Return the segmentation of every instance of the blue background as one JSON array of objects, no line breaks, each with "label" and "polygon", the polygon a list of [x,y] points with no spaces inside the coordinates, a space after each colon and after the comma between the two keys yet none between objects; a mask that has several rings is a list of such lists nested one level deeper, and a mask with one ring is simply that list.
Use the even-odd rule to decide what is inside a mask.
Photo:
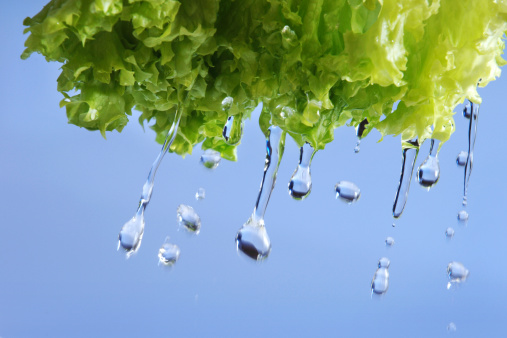
[{"label": "blue background", "polygon": [[[235,234],[252,212],[261,180],[265,154],[265,141],[257,125],[258,111],[247,121],[237,163],[223,161],[215,171],[208,171],[199,164],[200,147],[184,159],[171,154],[164,159],[157,176],[153,198],[147,210],[145,235],[139,252],[130,259],[116,251],[118,230],[134,214],[144,180],[160,148],[154,141],[154,132],[140,128],[136,112],[122,134],[110,133],[105,141],[99,134],[67,124],[64,110],[57,107],[62,96],[55,90],[59,64],[49,64],[38,54],[23,62],[19,57],[23,49],[22,20],[39,12],[46,0],[3,3],[0,15],[1,118],[0,129],[0,336],[4,338],[25,337],[107,337],[288,336],[353,337],[376,336],[403,337],[506,337],[507,290],[505,193],[506,189],[504,132],[507,121],[504,104],[507,85],[505,77],[480,90],[483,100],[469,192],[469,225],[458,225],[456,215],[461,208],[463,169],[455,166],[456,154],[467,147],[467,120],[456,114],[456,132],[440,151],[441,180],[429,193],[413,181],[405,214],[392,226],[391,210],[401,166],[400,138],[388,137],[378,144],[379,134],[375,132],[362,141],[360,154],[354,154],[355,129],[343,127],[335,131],[335,141],[315,156],[312,168],[313,190],[307,201],[293,201],[286,188],[299,157],[299,149],[289,137],[265,220],[273,248],[268,260],[258,265],[237,254],[234,241]],[[181,202],[193,206],[202,218],[202,232],[195,237],[177,229],[176,208]],[[381,298],[370,298],[370,285],[379,257],[391,259],[389,292]],[[180,259],[171,271],[157,265],[157,252],[167,235],[182,249]],[[351,206],[334,199],[333,188],[339,180],[351,180],[361,188],[361,200]],[[460,261],[471,271],[468,281],[448,291],[446,266],[452,260]],[[193,196],[200,186],[206,189],[206,199],[197,202]],[[443,232],[451,225],[457,231],[453,239],[447,241]],[[429,151],[429,141],[422,147],[417,165],[423,161]],[[388,249],[383,242],[388,235],[395,238],[395,245]],[[445,327],[453,321],[458,330],[450,334]]]}]

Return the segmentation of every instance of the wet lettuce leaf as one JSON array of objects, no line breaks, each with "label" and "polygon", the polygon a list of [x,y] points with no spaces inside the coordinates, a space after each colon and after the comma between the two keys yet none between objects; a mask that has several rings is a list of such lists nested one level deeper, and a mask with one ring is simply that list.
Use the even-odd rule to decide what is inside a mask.
[{"label": "wet lettuce leaf", "polygon": [[[504,47],[504,34],[507,30],[507,0],[227,0],[52,0],[34,17],[25,19],[26,48],[21,57],[26,60],[32,53],[41,53],[47,60],[63,63],[57,87],[64,97],[60,106],[65,107],[70,124],[105,133],[113,130],[122,131],[133,108],[141,112],[139,122],[152,121],[157,141],[162,143],[179,109],[184,110],[177,136],[170,150],[182,155],[191,153],[194,145],[201,142],[204,148],[213,148],[230,160],[236,160],[236,147],[225,143],[221,135],[228,116],[240,114],[246,119],[260,101],[264,104],[259,126],[265,131],[272,124],[280,126],[300,144],[310,142],[314,148],[320,149],[333,140],[334,129],[345,124],[356,126],[366,117],[369,121],[364,136],[375,128],[384,136],[401,134],[403,139],[432,137],[445,142],[454,130],[453,109],[466,99],[481,103],[476,84],[483,87],[500,75],[500,67],[506,63],[501,57]],[[221,103],[226,96],[234,99],[231,108],[224,109]]]}]

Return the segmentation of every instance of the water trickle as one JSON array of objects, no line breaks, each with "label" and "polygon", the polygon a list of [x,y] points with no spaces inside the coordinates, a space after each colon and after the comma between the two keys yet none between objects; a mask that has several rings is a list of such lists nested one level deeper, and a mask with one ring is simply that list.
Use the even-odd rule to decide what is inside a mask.
[{"label": "water trickle", "polygon": [[458,212],[457,217],[458,221],[463,222],[467,222],[469,218],[469,214],[464,210],[462,210]]},{"label": "water trickle", "polygon": [[298,165],[292,176],[288,186],[289,193],[293,198],[297,200],[301,200],[305,198],[310,194],[312,186],[311,175],[311,171],[310,167],[312,158],[316,152],[312,146],[308,143],[305,143],[300,149],[300,157]]},{"label": "water trickle", "polygon": [[356,131],[357,141],[354,150],[355,153],[359,153],[360,149],[360,145],[363,134],[366,128],[366,125],[369,123],[367,119],[364,119],[358,126]]},{"label": "water trickle", "polygon": [[417,139],[411,139],[413,140],[403,141],[402,144],[402,168],[400,176],[399,183],[393,206],[393,217],[398,218],[400,217],[405,207],[408,197],[409,189],[412,176],[415,164],[419,150],[419,144]]},{"label": "water trickle", "polygon": [[340,181],[335,185],[336,199],[340,198],[341,200],[346,202],[350,204],[357,201],[360,197],[360,190],[354,183],[347,181]]},{"label": "water trickle", "polygon": [[165,241],[159,250],[158,256],[159,258],[159,264],[162,264],[166,266],[171,266],[175,264],[179,258],[180,254],[180,249],[177,245],[169,243],[169,237],[167,237]]},{"label": "water trickle", "polygon": [[219,165],[221,158],[221,153],[212,149],[208,149],[204,151],[204,152],[201,156],[200,161],[206,168],[211,169],[215,169]]},{"label": "water trickle", "polygon": [[425,160],[419,167],[417,171],[417,179],[420,185],[429,189],[435,184],[436,184],[439,178],[440,172],[438,157],[438,150],[440,141],[435,139],[431,139],[431,143],[430,152],[428,156]]},{"label": "water trickle", "polygon": [[143,236],[145,223],[144,218],[144,212],[150,201],[153,192],[155,175],[160,164],[166,152],[167,152],[175,138],[182,113],[182,109],[177,108],[175,118],[173,123],[169,130],[161,150],[157,157],[153,163],[143,188],[137,211],[133,218],[126,222],[123,226],[119,234],[119,238],[118,251],[121,247],[126,252],[127,258],[129,257],[139,249]]},{"label": "water trickle", "polygon": [[180,204],[177,209],[177,218],[179,226],[183,227],[189,231],[194,233],[199,234],[201,226],[201,222],[200,218],[191,206]]},{"label": "water trickle", "polygon": [[392,247],[395,243],[394,238],[392,237],[387,237],[385,241],[386,246],[388,247]]},{"label": "water trickle", "polygon": [[448,227],[445,232],[445,236],[449,239],[450,239],[454,236],[455,232],[455,231],[452,227]]},{"label": "water trickle", "polygon": [[450,282],[449,282],[447,287],[449,288],[454,284],[464,282],[468,278],[469,274],[469,270],[465,268],[465,267],[462,263],[458,262],[452,262],[448,264],[447,268],[447,272]]},{"label": "water trickle", "polygon": [[464,168],[464,186],[463,205],[467,205],[467,198],[468,186],[471,173],[473,165],[473,157],[474,147],[476,139],[477,133],[477,126],[479,115],[479,105],[469,101],[465,107],[464,112],[466,111],[470,112],[469,116],[473,115],[474,119],[469,117],[468,143],[468,154],[466,162]]},{"label": "water trickle", "polygon": [[200,189],[199,187],[195,195],[196,200],[201,200],[205,198],[205,189],[201,187]]},{"label": "water trickle", "polygon": [[269,134],[266,141],[266,157],[263,177],[254,210],[251,216],[238,232],[235,239],[238,251],[255,260],[261,260],[267,258],[271,249],[271,245],[264,223],[264,216],[273,189],[276,181],[277,172],[284,150],[285,132],[275,126],[271,126],[268,132]]},{"label": "water trickle", "polygon": [[464,151],[461,151],[458,155],[456,159],[456,164],[459,166],[465,166],[468,157],[468,153]]}]

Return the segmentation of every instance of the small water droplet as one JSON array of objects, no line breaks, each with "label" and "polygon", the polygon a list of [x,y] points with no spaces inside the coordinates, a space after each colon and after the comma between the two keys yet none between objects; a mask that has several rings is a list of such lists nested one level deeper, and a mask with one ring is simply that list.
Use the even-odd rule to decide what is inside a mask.
[{"label": "small water droplet", "polygon": [[357,201],[360,197],[360,190],[354,183],[347,181],[339,181],[335,186],[336,197],[337,199],[339,198],[344,201],[350,204]]},{"label": "small water droplet", "polygon": [[461,151],[458,155],[456,159],[456,162],[458,166],[465,166],[468,157],[468,153],[464,151]]},{"label": "small water droplet", "polygon": [[468,221],[469,217],[469,215],[466,210],[461,210],[460,212],[459,210],[457,217],[458,221],[463,222],[464,222]]},{"label": "small water droplet", "polygon": [[243,129],[243,125],[242,114],[234,115],[229,116],[227,121],[224,127],[222,134],[226,144],[231,145],[236,145],[240,143],[242,137]]},{"label": "small water droplet", "polygon": [[448,227],[445,232],[446,237],[449,239],[450,239],[454,236],[455,232],[453,228],[452,227]]},{"label": "small water droplet", "polygon": [[221,105],[222,103],[222,110],[227,111],[231,108],[234,101],[234,99],[232,97],[228,96],[223,99]]},{"label": "small water droplet", "polygon": [[174,265],[179,258],[180,254],[180,249],[177,245],[169,243],[169,238],[166,238],[165,242],[163,244],[159,250],[158,256],[159,258],[159,263],[164,265],[166,266],[170,266]]},{"label": "small water droplet", "polygon": [[237,233],[236,239],[237,249],[249,257],[258,261],[267,258],[271,250],[271,243],[265,227],[262,223],[255,222],[251,217]]},{"label": "small water droplet", "polygon": [[354,149],[355,154],[356,153],[359,153],[360,151],[360,145],[361,141],[359,138],[356,143],[356,145]]},{"label": "small water droplet", "polygon": [[372,296],[374,294],[381,295],[385,294],[387,292],[389,284],[389,274],[388,269],[384,267],[381,267],[376,270],[371,283]]},{"label": "small water droplet", "polygon": [[[447,267],[447,273],[451,284],[460,283],[466,281],[469,275],[469,270],[465,268],[465,267],[462,263],[453,261],[454,262],[449,263]],[[448,283],[448,287],[449,289],[449,285]]]},{"label": "small water droplet", "polygon": [[129,257],[139,249],[143,236],[145,223],[144,216],[141,212],[124,224],[119,234],[119,242],[118,249],[121,247],[126,252],[127,258]]},{"label": "small water droplet", "polygon": [[297,200],[301,200],[309,196],[312,187],[311,174],[311,161],[315,153],[314,149],[309,143],[305,143],[300,149],[300,159],[297,167],[292,176],[288,186],[290,196]]},{"label": "small water droplet", "polygon": [[452,322],[447,325],[447,330],[450,332],[454,332],[456,331],[456,327],[455,323]]},{"label": "small water droplet", "polygon": [[221,153],[212,149],[208,149],[204,151],[204,152],[201,156],[200,161],[206,168],[211,169],[215,169],[219,165],[221,158]]},{"label": "small water droplet", "polygon": [[420,185],[429,189],[438,181],[440,173],[439,163],[437,153],[439,141],[432,139],[430,153],[423,163],[419,167],[417,171],[417,179]]},{"label": "small water droplet", "polygon": [[392,223],[392,227],[394,228],[396,226],[395,223]]},{"label": "small water droplet", "polygon": [[201,221],[198,215],[191,206],[180,204],[177,209],[177,219],[180,226],[182,226],[189,231],[198,234],[200,231],[201,225]]},{"label": "small water droplet", "polygon": [[392,237],[387,237],[385,241],[386,246],[390,247],[394,245],[395,243],[394,238]]},{"label": "small water droplet", "polygon": [[[478,112],[475,110],[470,101],[468,101],[465,106],[463,110],[463,115],[466,119],[470,119],[471,113],[473,109],[474,111],[474,118],[477,119]],[[475,105],[474,103],[473,105]]]},{"label": "small water droplet", "polygon": [[198,189],[195,195],[196,200],[201,200],[205,198],[205,189],[201,187],[201,188]]},{"label": "small water droplet", "polygon": [[390,260],[388,258],[384,257],[383,257],[379,260],[378,264],[378,268],[389,268],[390,264]]}]

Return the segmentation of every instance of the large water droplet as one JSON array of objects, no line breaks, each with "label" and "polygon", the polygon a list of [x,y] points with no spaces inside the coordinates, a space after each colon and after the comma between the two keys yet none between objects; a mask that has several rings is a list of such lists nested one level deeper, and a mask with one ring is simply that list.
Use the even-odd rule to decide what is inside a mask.
[{"label": "large water droplet", "polygon": [[298,166],[294,172],[289,183],[288,190],[289,188],[289,193],[293,198],[297,200],[301,200],[305,198],[310,194],[312,186],[311,175],[311,161],[316,151],[314,149],[309,143],[305,143],[300,149],[300,157]]},{"label": "large water droplet", "polygon": [[457,217],[458,221],[463,222],[467,222],[469,218],[469,214],[465,210],[461,210],[460,212],[459,210]]},{"label": "large water droplet", "polygon": [[271,243],[267,233],[266,229],[262,223],[255,222],[251,217],[237,233],[236,238],[237,249],[249,257],[255,260],[262,260],[268,257],[271,249]]},{"label": "large water droplet", "polygon": [[198,234],[200,231],[201,225],[201,221],[198,215],[191,206],[180,204],[177,209],[177,218],[179,225],[183,227],[189,231]]},{"label": "large water droplet", "polygon": [[168,239],[167,237],[165,241],[159,250],[158,256],[159,258],[159,263],[164,265],[167,266],[171,266],[175,264],[179,258],[180,254],[180,249],[177,245],[169,243],[169,237]]},{"label": "large water droplet", "polygon": [[417,171],[417,177],[419,184],[429,189],[438,181],[440,174],[439,162],[437,156],[439,141],[432,139],[431,144],[430,153],[423,163],[419,167]]},{"label": "large water droplet", "polygon": [[448,288],[450,288],[452,284],[460,283],[466,281],[469,275],[469,270],[465,268],[465,267],[462,263],[453,261],[454,262],[449,263],[447,267],[447,273],[450,281],[448,284]]},{"label": "large water droplet", "polygon": [[456,159],[456,164],[459,166],[465,166],[468,157],[468,153],[464,151],[461,151],[458,155]]},{"label": "large water droplet", "polygon": [[204,151],[204,152],[201,156],[200,161],[206,168],[211,169],[215,169],[219,165],[221,158],[221,153],[212,149],[208,149]]},{"label": "large water droplet", "polygon": [[371,285],[372,294],[382,295],[386,293],[388,289],[389,283],[389,274],[388,269],[384,267],[381,267],[376,270],[372,280]]},{"label": "large water droplet", "polygon": [[394,238],[392,237],[387,237],[385,241],[386,246],[391,247],[395,244]]},{"label": "large water droplet", "polygon": [[477,126],[479,114],[479,105],[469,101],[466,106],[464,112],[466,110],[473,113],[474,118],[469,118],[468,143],[468,154],[466,162],[464,168],[464,186],[463,201],[463,205],[467,205],[467,198],[468,186],[471,173],[473,165],[473,159],[474,147],[476,139],[477,133]]},{"label": "large water droplet", "polygon": [[445,232],[446,237],[449,239],[450,239],[454,236],[455,232],[455,231],[452,227],[448,227]]},{"label": "large water droplet", "polygon": [[224,127],[222,134],[226,144],[231,145],[237,145],[241,140],[243,131],[243,127],[242,114],[234,115],[229,116],[227,121]]},{"label": "large water droplet", "polygon": [[400,217],[404,209],[407,202],[410,184],[413,172],[419,149],[419,144],[417,138],[412,140],[404,141],[402,143],[402,168],[399,180],[399,183],[393,206],[393,217],[398,218]]},{"label": "large water droplet", "polygon": [[124,224],[119,234],[119,242],[118,249],[121,247],[126,253],[128,258],[139,249],[142,239],[144,231],[145,222],[143,212],[134,217]]},{"label": "large water droplet", "polygon": [[350,204],[357,201],[360,197],[360,190],[354,183],[347,181],[339,181],[335,186],[336,197],[337,199],[339,198],[344,201]]}]

